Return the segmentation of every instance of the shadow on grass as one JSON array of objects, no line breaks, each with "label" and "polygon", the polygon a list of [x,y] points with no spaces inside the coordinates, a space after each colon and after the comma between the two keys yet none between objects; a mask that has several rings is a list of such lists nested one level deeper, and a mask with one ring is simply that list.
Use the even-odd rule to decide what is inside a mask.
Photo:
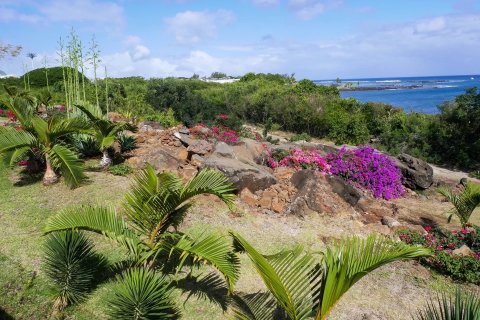
[{"label": "shadow on grass", "polygon": [[188,293],[188,295],[184,302],[187,302],[191,296],[195,296],[196,298],[209,301],[221,307],[224,312],[227,310],[231,300],[228,295],[228,292],[225,281],[218,275],[214,273],[211,273],[201,278],[190,275],[176,282],[175,281],[175,286],[180,289],[184,293]]},{"label": "shadow on grass", "polygon": [[0,319],[3,320],[15,320],[15,318],[8,314],[4,309],[0,307]]},{"label": "shadow on grass", "polygon": [[18,179],[14,182],[14,186],[21,187],[21,186],[25,186],[35,184],[41,181],[42,181],[44,174],[43,172],[33,173],[28,173],[23,171],[18,174]]}]

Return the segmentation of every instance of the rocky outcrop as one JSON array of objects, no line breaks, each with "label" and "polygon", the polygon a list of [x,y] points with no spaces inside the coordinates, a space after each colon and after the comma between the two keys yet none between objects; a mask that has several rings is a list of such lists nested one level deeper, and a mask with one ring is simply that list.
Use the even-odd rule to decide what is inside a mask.
[{"label": "rocky outcrop", "polygon": [[242,162],[236,159],[228,158],[217,155],[212,155],[205,160],[206,161],[202,164],[202,168],[215,168],[224,173],[235,186],[238,191],[247,188],[252,192],[265,189],[277,182],[276,178],[269,172],[267,168],[263,168],[259,166]]},{"label": "rocky outcrop", "polygon": [[400,154],[397,158],[397,167],[401,170],[404,180],[404,185],[409,188],[413,190],[420,189],[427,189],[432,185],[433,181],[433,170],[431,166],[426,162],[422,160],[418,159],[407,154]]},{"label": "rocky outcrop", "polygon": [[293,174],[291,179],[292,183],[298,191],[291,202],[291,203],[285,211],[285,213],[300,216],[305,215],[308,211],[312,211],[322,213],[328,213],[330,214],[342,209],[347,209],[349,206],[340,194],[347,195],[348,193],[346,189],[350,190],[347,186],[341,193],[339,188],[336,190],[340,193],[334,192],[332,185],[327,177],[318,172],[311,170],[302,170]]},{"label": "rocky outcrop", "polygon": [[195,140],[188,146],[187,150],[189,154],[189,160],[193,154],[194,156],[194,154],[203,156],[211,152],[213,148],[213,144],[205,140]]}]

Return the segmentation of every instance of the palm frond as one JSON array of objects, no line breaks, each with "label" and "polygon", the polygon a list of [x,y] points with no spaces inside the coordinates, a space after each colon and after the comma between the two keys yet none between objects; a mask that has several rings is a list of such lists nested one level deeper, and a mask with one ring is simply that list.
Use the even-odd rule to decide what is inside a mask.
[{"label": "palm frond", "polygon": [[[25,127],[30,127],[30,120],[33,115],[34,109],[36,105],[35,97],[32,96],[27,93],[23,93],[16,91],[17,92],[10,92],[14,94],[8,99],[1,102],[6,105],[9,110],[13,112],[18,121]],[[10,90],[6,87],[5,85],[6,90]]]},{"label": "palm frond", "polygon": [[48,155],[50,158],[54,167],[59,169],[64,177],[66,183],[72,188],[79,186],[81,182],[85,179],[83,163],[78,157],[76,153],[68,148],[60,144],[55,144],[51,149],[47,151]]},{"label": "palm frond", "polygon": [[475,184],[468,181],[463,191],[456,195],[452,190],[445,186],[438,188],[437,191],[441,194],[454,206],[449,215],[448,222],[450,222],[452,215],[455,214],[459,219],[463,228],[467,225],[470,218],[472,214],[476,207],[480,206],[480,185]]},{"label": "palm frond", "polygon": [[69,135],[81,133],[93,133],[91,130],[91,125],[81,117],[66,117],[62,115],[55,115],[48,121],[48,129],[49,139],[52,141],[56,141],[56,139]]},{"label": "palm frond", "polygon": [[422,247],[415,247],[407,245],[402,242],[394,241],[382,236],[371,235],[366,239],[361,239],[356,236],[338,243],[333,246],[328,248],[324,256],[323,265],[322,285],[319,295],[320,307],[317,313],[316,319],[321,320],[325,319],[335,305],[345,292],[364,276],[370,272],[386,264],[394,261],[412,259],[424,256],[428,256],[432,253],[427,249]]},{"label": "palm frond", "polygon": [[3,162],[6,167],[11,167],[15,165],[25,154],[31,150],[30,146],[26,146],[7,151],[5,152],[1,155]]},{"label": "palm frond", "polygon": [[314,293],[316,293],[320,287],[321,271],[318,264],[312,255],[303,252],[302,248],[298,247],[293,250],[285,251],[269,257],[264,256],[258,252],[244,239],[238,234],[231,232],[237,247],[243,249],[247,254],[267,287],[287,314],[291,320],[305,319],[310,316],[317,302]]},{"label": "palm frond", "polygon": [[288,319],[285,313],[280,309],[274,296],[269,292],[259,292],[252,294],[238,294],[233,297],[227,318],[238,320],[284,320]]},{"label": "palm frond", "polygon": [[239,260],[233,251],[233,246],[227,238],[216,233],[212,233],[204,235],[206,234],[195,237],[192,235],[183,235],[178,242],[174,244],[171,250],[171,252],[175,258],[177,255],[174,253],[179,253],[178,258],[177,270],[181,270],[187,259],[193,261],[193,263],[201,262],[212,265],[223,274],[227,283],[229,291],[233,292],[235,284],[238,279],[239,273]]},{"label": "palm frond", "polygon": [[436,300],[432,300],[427,303],[423,310],[419,311],[414,319],[419,320],[480,320],[480,297],[478,294],[468,293],[464,293],[457,289],[454,297],[449,297],[444,294],[440,297],[439,295]]},{"label": "palm frond", "polygon": [[39,141],[44,145],[48,145],[50,141],[48,133],[48,125],[47,121],[37,116],[33,116],[30,120],[32,126],[34,131],[34,133]]},{"label": "palm frond", "polygon": [[124,320],[139,319],[179,319],[180,313],[175,304],[173,297],[173,289],[170,282],[163,276],[154,272],[153,270],[141,268],[134,268],[128,270],[121,275],[117,277],[117,282],[113,288],[113,294],[107,300],[108,312],[112,319]]},{"label": "palm frond", "polygon": [[181,198],[187,199],[199,194],[214,194],[227,204],[229,208],[232,208],[235,197],[234,193],[235,189],[226,175],[219,171],[214,169],[204,169],[199,172],[182,190],[180,194]]},{"label": "palm frond", "polygon": [[155,170],[151,165],[147,165],[147,168],[143,170],[135,176],[135,179],[130,192],[126,195],[124,204],[128,217],[135,225],[136,229],[145,234],[153,241],[159,233],[167,229],[169,225],[165,224],[181,203],[178,192],[182,185],[180,178],[173,173],[165,172],[158,175]]},{"label": "palm frond", "polygon": [[70,231],[63,231],[50,234],[47,237],[44,246],[44,269],[46,273],[52,280],[56,290],[57,296],[57,307],[62,308],[71,303],[76,303],[85,299],[94,284],[94,277],[96,272],[100,266],[104,265],[105,261],[100,258],[94,253],[91,241],[81,233]]},{"label": "palm frond", "polygon": [[58,231],[75,229],[96,232],[114,240],[125,246],[133,255],[138,256],[142,250],[141,242],[137,234],[130,229],[124,219],[118,215],[116,211],[112,208],[97,207],[89,206],[81,206],[81,207],[66,209],[50,217],[47,221],[44,232],[47,233]]},{"label": "palm frond", "polygon": [[24,131],[18,131],[13,128],[5,128],[0,131],[0,154],[5,152],[14,150],[34,145],[36,142],[36,138],[28,132]]}]

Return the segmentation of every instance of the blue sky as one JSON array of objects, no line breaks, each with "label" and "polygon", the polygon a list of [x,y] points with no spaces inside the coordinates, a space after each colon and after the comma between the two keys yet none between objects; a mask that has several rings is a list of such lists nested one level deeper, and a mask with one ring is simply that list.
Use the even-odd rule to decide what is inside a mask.
[{"label": "blue sky", "polygon": [[31,68],[31,61],[24,56],[28,52],[37,53],[34,63],[38,68],[46,56],[49,65],[55,65],[58,38],[67,36],[72,26],[86,45],[94,33],[101,47],[102,59],[112,77],[138,75],[149,77],[208,75],[215,70],[234,75],[241,75],[247,72],[295,73],[297,78],[323,79],[346,78],[471,74],[480,74],[480,0],[226,0],[222,1],[190,0],[0,0],[0,42],[23,45],[24,51],[20,57],[0,59],[0,70],[13,74],[22,74],[25,62]]}]

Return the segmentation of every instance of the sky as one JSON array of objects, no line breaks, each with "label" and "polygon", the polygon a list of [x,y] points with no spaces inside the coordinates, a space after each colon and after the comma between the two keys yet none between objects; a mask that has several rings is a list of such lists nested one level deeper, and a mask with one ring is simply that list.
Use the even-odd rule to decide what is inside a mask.
[{"label": "sky", "polygon": [[[109,76],[118,77],[131,76],[156,77],[179,76],[190,77],[195,73],[206,77],[216,70],[235,76],[251,72],[294,74],[296,78],[320,79],[450,75],[480,74],[480,0],[217,0],[0,0],[0,43],[22,45],[24,49],[20,57],[0,59],[0,69],[9,74],[22,74],[25,69],[41,67],[46,59],[48,66],[58,65],[58,38],[66,39],[73,27],[87,49],[94,34],[101,49],[102,65],[106,65]],[[29,51],[38,55],[32,62],[26,55]],[[92,67],[85,72],[92,76]]]}]

